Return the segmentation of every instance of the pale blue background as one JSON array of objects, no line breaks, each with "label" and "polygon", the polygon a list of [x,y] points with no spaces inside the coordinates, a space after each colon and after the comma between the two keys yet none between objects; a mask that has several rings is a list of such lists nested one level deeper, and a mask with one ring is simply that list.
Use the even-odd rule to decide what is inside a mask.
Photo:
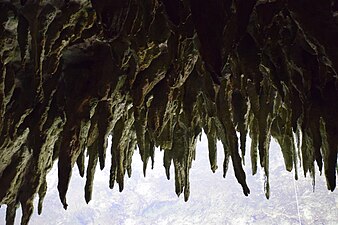
[{"label": "pale blue background", "polygon": [[[169,182],[166,178],[162,160],[163,152],[156,151],[155,166],[153,171],[148,167],[146,179],[143,177],[141,160],[138,152],[135,152],[133,160],[133,171],[131,179],[125,178],[125,190],[120,194],[117,187],[110,191],[108,184],[110,162],[110,155],[107,156],[106,168],[101,172],[97,166],[94,184],[93,200],[87,205],[84,199],[84,189],[85,180],[80,177],[75,167],[67,197],[69,206],[67,212],[63,209],[58,197],[57,188],[57,170],[56,165],[48,175],[48,191],[44,203],[42,215],[38,216],[35,210],[30,223],[34,225],[57,224],[62,225],[119,224],[123,225],[176,224],[283,224],[338,224],[338,190],[332,193],[327,191],[324,178],[317,173],[315,193],[313,190],[311,178],[304,178],[302,171],[299,172],[299,181],[294,181],[294,173],[289,173],[284,169],[283,160],[278,146],[274,141],[271,145],[270,162],[271,176],[270,180],[271,192],[270,200],[266,200],[263,189],[264,181],[263,174],[260,170],[257,175],[251,176],[250,158],[246,157],[247,182],[252,192],[247,198],[243,195],[241,186],[236,182],[231,164],[226,179],[222,179],[223,148],[219,143],[218,150],[219,168],[215,174],[211,172],[209,164],[206,137],[202,135],[202,141],[198,143],[196,158],[190,173],[191,191],[189,202],[184,202],[183,196],[177,197],[174,191],[174,172],[172,167],[172,178]],[[5,205],[0,210],[0,224],[4,223],[4,215]],[[16,223],[19,224],[21,214],[19,208]],[[296,192],[299,206],[297,209]]]}]

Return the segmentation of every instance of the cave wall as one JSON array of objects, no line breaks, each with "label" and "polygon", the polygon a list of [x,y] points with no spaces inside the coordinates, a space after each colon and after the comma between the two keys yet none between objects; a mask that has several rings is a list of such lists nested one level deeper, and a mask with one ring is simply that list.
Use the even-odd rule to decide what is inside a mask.
[{"label": "cave wall", "polygon": [[[296,180],[298,175],[296,164],[301,162],[304,175],[315,177],[315,162],[325,175],[328,189],[332,191],[336,188],[338,133],[338,97],[337,84],[338,52],[338,6],[336,0],[272,0],[217,0],[213,1],[191,0],[93,0],[89,1],[33,0],[0,0],[0,204],[7,204],[6,222],[13,225],[17,206],[22,205],[22,224],[27,224],[33,211],[33,198],[39,197],[38,212],[41,213],[43,200],[47,189],[46,176],[54,162],[58,160],[58,189],[61,202],[67,208],[66,194],[73,166],[77,166],[81,176],[86,176],[85,198],[88,203],[91,199],[92,185],[96,167],[104,169],[108,136],[112,135],[111,159],[109,185],[123,191],[125,175],[131,176],[132,156],[137,145],[144,165],[144,175],[148,162],[153,165],[155,146],[165,151],[163,162],[168,180],[171,164],[175,169],[175,192],[189,198],[189,171],[195,156],[196,141],[203,129],[208,138],[210,169],[217,170],[216,143],[220,139],[224,148],[223,172],[225,177],[230,159],[236,176],[246,196],[250,193],[243,168],[246,151],[251,156],[253,176],[260,165],[265,171],[265,193],[269,199],[269,146],[271,138],[275,138],[281,146],[286,170],[295,170]],[[247,134],[252,140],[251,149],[245,149]],[[89,157],[88,166],[84,165],[85,157]]]}]

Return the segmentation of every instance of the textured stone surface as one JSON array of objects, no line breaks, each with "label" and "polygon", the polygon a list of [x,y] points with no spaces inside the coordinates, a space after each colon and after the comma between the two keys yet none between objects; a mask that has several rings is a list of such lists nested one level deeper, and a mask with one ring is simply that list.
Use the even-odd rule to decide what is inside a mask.
[{"label": "textured stone surface", "polygon": [[[195,154],[196,137],[204,130],[208,138],[211,171],[217,170],[216,140],[220,140],[224,148],[224,177],[231,159],[236,177],[246,196],[250,193],[243,168],[247,133],[252,139],[251,153],[252,173],[256,174],[258,161],[265,171],[265,193],[269,198],[269,146],[272,136],[281,146],[286,169],[291,171],[300,160],[305,174],[315,177],[314,162],[325,173],[328,189],[333,191],[336,186],[338,137],[337,44],[338,35],[337,2],[332,0],[306,0],[244,1],[218,0],[210,2],[197,0],[116,0],[68,1],[48,0],[0,0],[0,203],[8,205],[6,219],[8,224],[13,224],[16,209],[20,203],[23,211],[22,224],[27,224],[33,210],[33,198],[39,194],[38,212],[42,211],[42,202],[47,189],[46,174],[58,158],[58,189],[61,202],[67,208],[66,196],[72,168],[76,163],[82,176],[86,175],[85,198],[88,203],[91,198],[92,184],[97,164],[104,169],[108,134],[112,135],[110,187],[117,183],[122,192],[125,173],[130,176],[133,151],[138,146],[145,169],[150,159],[153,164],[155,146],[165,150],[163,162],[168,180],[171,163],[175,168],[176,195],[184,194],[186,201],[190,195],[189,173]],[[83,161],[89,155],[89,162],[86,169]]]}]

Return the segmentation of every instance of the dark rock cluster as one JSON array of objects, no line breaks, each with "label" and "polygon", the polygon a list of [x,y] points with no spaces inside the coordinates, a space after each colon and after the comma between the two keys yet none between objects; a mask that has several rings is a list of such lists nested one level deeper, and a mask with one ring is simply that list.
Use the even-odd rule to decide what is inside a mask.
[{"label": "dark rock cluster", "polygon": [[[58,160],[58,188],[61,201],[66,209],[66,194],[73,166],[77,165],[81,176],[86,176],[85,199],[91,201],[92,184],[96,166],[104,169],[108,136],[112,135],[111,159],[109,184],[112,189],[116,182],[123,191],[125,174],[131,175],[131,166],[134,150],[138,146],[144,166],[144,175],[149,159],[153,165],[155,146],[165,151],[163,162],[168,180],[170,165],[174,165],[177,196],[184,192],[185,200],[189,197],[189,173],[195,154],[195,142],[203,130],[208,138],[211,171],[217,170],[216,143],[219,139],[224,147],[223,171],[225,177],[230,159],[236,176],[246,196],[250,193],[243,168],[247,134],[252,138],[250,152],[253,175],[257,170],[257,162],[264,168],[266,180],[265,185],[266,196],[269,197],[269,144],[272,136],[280,144],[287,171],[296,170],[296,163],[301,162],[305,174],[315,177],[314,163],[325,173],[328,189],[332,191],[336,188],[338,133],[338,2],[334,0],[158,0],[0,0],[0,204],[7,204],[6,222],[13,225],[17,206],[22,205],[22,224],[27,224],[33,211],[33,198],[39,197],[38,212],[41,213],[43,200],[47,189],[46,176],[54,161]],[[85,169],[85,157],[90,157]]]}]

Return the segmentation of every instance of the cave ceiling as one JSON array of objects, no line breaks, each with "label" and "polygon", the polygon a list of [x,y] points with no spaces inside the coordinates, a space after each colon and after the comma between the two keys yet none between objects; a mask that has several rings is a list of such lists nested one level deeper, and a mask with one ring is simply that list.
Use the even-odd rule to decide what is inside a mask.
[{"label": "cave ceiling", "polygon": [[[196,154],[195,144],[203,130],[207,136],[211,171],[217,170],[216,141],[223,143],[224,160],[221,164],[225,176],[231,160],[235,175],[246,196],[250,193],[243,167],[245,153],[250,155],[253,176],[261,166],[265,173],[265,194],[269,199],[269,145],[272,138],[276,139],[281,148],[286,170],[291,171],[298,177],[297,164],[301,162],[303,175],[315,176],[315,163],[326,178],[327,188],[332,191],[336,188],[338,133],[338,85],[337,81],[338,61],[338,2],[334,0],[167,0],[67,0],[0,0],[0,205],[7,205],[6,224],[13,224],[17,207],[21,206],[22,212],[21,224],[27,224],[33,211],[33,200],[38,195],[38,210],[41,214],[43,201],[47,188],[46,176],[55,161],[58,165],[58,189],[61,202],[67,208],[66,196],[73,166],[77,166],[81,176],[85,177],[85,201],[90,202],[95,170],[110,166],[109,186],[123,190],[125,175],[131,176],[132,156],[137,146],[144,165],[144,175],[148,164],[154,164],[154,153],[156,146],[164,151],[163,165],[168,180],[170,167],[174,166],[175,192],[189,200],[189,172]],[[105,165],[106,151],[111,151],[111,165]],[[112,148],[107,150],[107,137],[112,135]],[[250,149],[246,149],[246,140],[249,135],[252,141]]]}]

